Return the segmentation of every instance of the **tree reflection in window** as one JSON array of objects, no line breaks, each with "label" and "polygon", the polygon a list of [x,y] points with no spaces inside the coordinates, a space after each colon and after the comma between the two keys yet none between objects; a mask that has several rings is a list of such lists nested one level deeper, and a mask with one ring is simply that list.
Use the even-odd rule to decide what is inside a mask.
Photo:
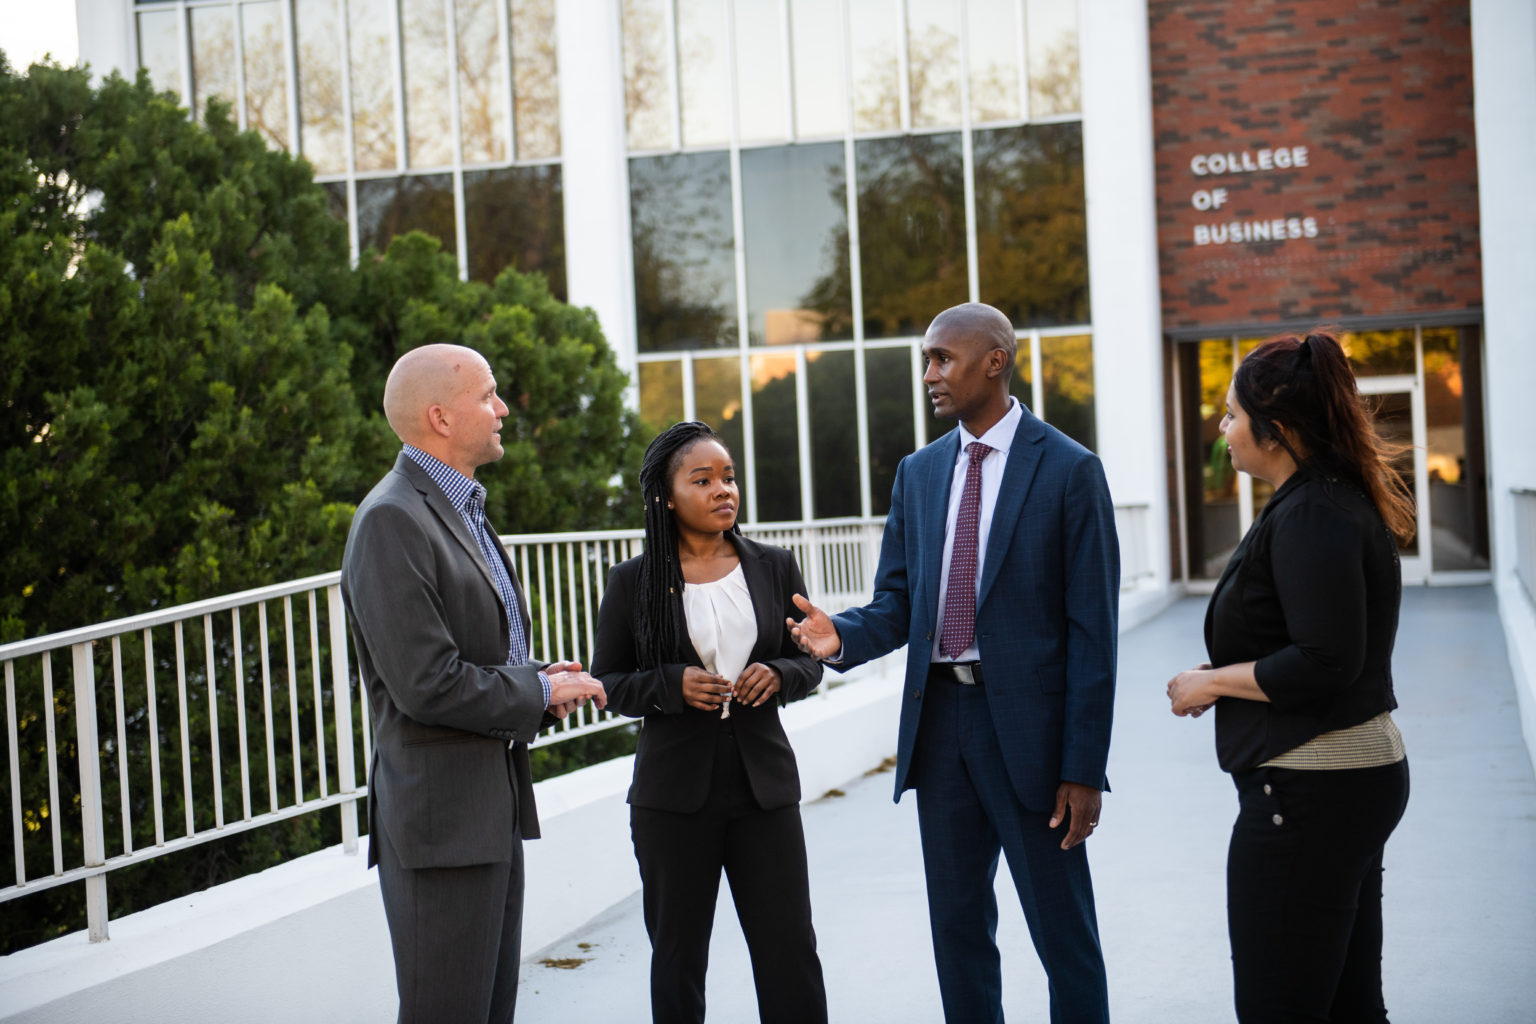
[{"label": "tree reflection in window", "polygon": [[244,74],[246,127],[262,135],[270,147],[287,150],[289,142],[287,75],[282,11],[278,2],[269,0],[259,3],[246,3],[240,9]]},{"label": "tree reflection in window", "polygon": [[554,0],[510,0],[510,15],[514,88],[514,115],[517,159],[542,159],[560,156],[559,93]]},{"label": "tree reflection in window", "polygon": [[639,416],[651,431],[658,433],[684,418],[683,374],[681,360],[673,360],[641,362],[637,369],[639,392]]},{"label": "tree reflection in window", "polygon": [[1002,310],[1017,327],[1086,323],[1089,315],[1085,201],[1081,124],[1070,124],[1030,125],[977,131],[974,137],[976,220],[980,299]]},{"label": "tree reflection in window", "polygon": [[137,14],[139,64],[149,71],[151,81],[156,89],[175,93],[179,102],[183,92],[180,24],[182,12],[173,10],[144,10]]},{"label": "tree reflection in window", "polygon": [[342,74],[341,34],[336,0],[296,0],[294,8],[301,150],[318,174],[340,174],[346,170],[346,133]]},{"label": "tree reflection in window", "polygon": [[464,163],[472,164],[503,161],[507,158],[508,142],[506,135],[507,93],[505,78],[505,45],[498,23],[497,5],[505,0],[454,0],[454,29],[460,115],[461,150]]},{"label": "tree reflection in window", "polygon": [[837,142],[811,145],[745,150],[740,154],[748,315],[752,345],[767,345],[851,337],[851,297],[848,286],[846,181],[843,146]]},{"label": "tree reflection in window", "polygon": [[385,252],[394,236],[413,230],[420,230],[437,237],[446,253],[456,252],[454,201],[450,174],[406,176],[388,179],[358,181],[356,187],[359,248]]},{"label": "tree reflection in window", "polygon": [[752,474],[756,482],[756,510],[758,522],[799,521],[802,517],[797,418],[796,360],[792,352],[752,356],[751,370],[755,456]]},{"label": "tree reflection in window", "polygon": [[398,166],[395,124],[393,33],[394,8],[391,0],[346,0],[348,23],[349,61],[356,169],[360,171],[385,170]]},{"label": "tree reflection in window", "polygon": [[563,301],[567,294],[561,169],[559,164],[464,172],[466,246],[470,278],[488,283],[509,265],[524,273],[543,273],[551,294]]},{"label": "tree reflection in window", "polygon": [[238,101],[236,78],[235,21],[234,11],[226,6],[195,8],[189,11],[192,45],[192,110],[199,119],[205,118],[208,102],[214,95],[225,101],[231,109],[231,120],[235,120],[234,108]]},{"label": "tree reflection in window", "polygon": [[631,211],[638,349],[643,352],[736,346],[738,333],[730,170],[727,153],[710,152],[634,158],[630,162]]},{"label": "tree reflection in window", "polygon": [[407,159],[410,167],[442,167],[453,163],[452,122],[449,91],[448,42],[446,17],[441,0],[400,0]]},{"label": "tree reflection in window", "polygon": [[1085,335],[1041,338],[1041,366],[1043,419],[1091,451],[1096,448],[1092,337]]}]

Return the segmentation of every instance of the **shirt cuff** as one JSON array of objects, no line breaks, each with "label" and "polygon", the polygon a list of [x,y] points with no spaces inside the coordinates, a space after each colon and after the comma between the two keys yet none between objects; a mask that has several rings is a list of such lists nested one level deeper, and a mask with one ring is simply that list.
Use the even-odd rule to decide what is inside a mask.
[{"label": "shirt cuff", "polygon": [[538,677],[542,687],[545,708],[549,706],[552,694],[552,684],[549,678],[544,672],[540,671]]}]

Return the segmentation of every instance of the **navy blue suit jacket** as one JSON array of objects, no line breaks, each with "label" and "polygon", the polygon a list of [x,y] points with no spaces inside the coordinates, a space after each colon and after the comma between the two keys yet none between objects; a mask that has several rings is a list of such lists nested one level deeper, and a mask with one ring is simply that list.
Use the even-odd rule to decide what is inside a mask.
[{"label": "navy blue suit jacket", "polygon": [[[1113,507],[1098,457],[1024,409],[1007,461],[985,551],[976,609],[976,632],[987,697],[1009,777],[1021,803],[1032,812],[1051,811],[1059,783],[1069,781],[1105,790],[1116,668],[1119,562]],[[884,533],[872,602],[833,617],[843,643],[841,668],[852,667],[907,644],[908,654],[899,731],[895,799],[906,789],[939,615],[939,592],[948,505],[960,434],[957,428],[904,459],[898,468]]]}]

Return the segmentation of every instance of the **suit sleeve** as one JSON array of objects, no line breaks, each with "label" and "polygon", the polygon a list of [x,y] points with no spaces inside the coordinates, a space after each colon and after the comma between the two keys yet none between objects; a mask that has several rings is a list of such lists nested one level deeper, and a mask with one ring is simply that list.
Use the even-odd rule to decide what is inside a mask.
[{"label": "suit sleeve", "polygon": [[[787,627],[781,627],[778,655],[765,663],[778,671],[781,677],[780,704],[807,697],[821,681],[823,669],[819,661],[801,651],[791,638]],[[781,623],[787,618],[798,617],[799,613],[790,598],[795,593],[805,594],[803,578],[794,555],[786,549],[776,553],[775,570],[782,578],[783,584],[780,590],[784,597],[785,606],[777,612],[777,621]]]},{"label": "suit sleeve", "polygon": [[418,722],[501,738],[532,739],[543,720],[545,702],[537,666],[481,666],[463,660],[440,595],[439,569],[433,543],[419,520],[397,505],[380,502],[355,519],[343,576],[355,632],[371,654],[374,669],[400,711]]},{"label": "suit sleeve", "polygon": [[1100,461],[1090,456],[1079,459],[1069,472],[1062,528],[1064,546],[1065,606],[1067,629],[1067,683],[1061,779],[1103,789],[1113,714],[1118,634],[1119,552],[1113,505]]},{"label": "suit sleeve", "polygon": [[634,588],[638,573],[621,564],[613,569],[599,609],[597,631],[590,672],[604,684],[609,710],[631,717],[641,717],[651,713],[682,714],[687,708],[682,695],[682,677],[686,667],[683,663],[666,664],[650,669],[638,668],[636,653],[636,641],[633,624]]},{"label": "suit sleeve", "polygon": [[1366,585],[1358,530],[1342,511],[1320,502],[1310,502],[1289,510],[1274,526],[1271,538],[1271,569],[1290,644],[1256,662],[1255,680],[1277,710],[1299,710],[1327,702],[1360,676],[1366,657]]},{"label": "suit sleeve", "polygon": [[884,527],[872,600],[864,606],[846,611],[832,617],[843,643],[842,658],[833,668],[845,670],[882,656],[906,644],[911,630],[911,602],[907,561],[904,482],[909,463],[909,456],[899,463],[892,491],[891,504]]}]

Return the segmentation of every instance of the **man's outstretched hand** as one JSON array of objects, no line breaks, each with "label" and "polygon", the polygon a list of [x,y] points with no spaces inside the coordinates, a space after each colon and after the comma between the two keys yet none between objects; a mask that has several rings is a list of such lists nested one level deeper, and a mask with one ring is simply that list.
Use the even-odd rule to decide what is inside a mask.
[{"label": "man's outstretched hand", "polygon": [[801,650],[819,659],[835,658],[841,650],[842,643],[836,627],[828,615],[802,595],[796,593],[792,598],[796,607],[804,614],[804,618],[798,622],[791,617],[786,619],[791,637]]},{"label": "man's outstretched hand", "polygon": [[557,662],[546,667],[545,673],[551,684],[551,692],[547,711],[559,719],[590,701],[600,710],[606,706],[606,692],[601,682],[582,670],[579,662]]}]

